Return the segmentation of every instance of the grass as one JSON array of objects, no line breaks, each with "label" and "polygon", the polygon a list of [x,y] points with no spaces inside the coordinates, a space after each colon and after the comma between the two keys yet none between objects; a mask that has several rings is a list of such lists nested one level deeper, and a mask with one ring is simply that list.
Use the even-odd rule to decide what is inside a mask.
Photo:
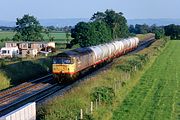
[{"label": "grass", "polygon": [[[60,32],[53,32],[55,33],[50,33],[51,36],[54,37],[54,41],[61,42],[59,43],[63,42],[64,43],[65,42],[66,44],[66,38],[67,40],[66,35],[66,33]],[[45,34],[43,34],[45,40],[48,40],[48,36]],[[70,37],[69,39],[71,40],[73,38]]]},{"label": "grass", "polygon": [[[66,42],[66,33],[60,32],[53,32],[49,34],[53,37],[54,37],[54,41],[60,42],[64,41],[62,42]],[[0,40],[3,39],[7,38],[12,39],[15,34],[15,32],[10,32],[0,31]],[[48,36],[47,35],[43,33],[42,35],[43,35],[45,40],[48,40]],[[71,37],[68,39],[73,39]]]},{"label": "grass", "polygon": [[150,119],[157,120],[175,120],[180,119],[180,113],[179,115],[180,108],[179,104],[180,98],[179,84],[180,74],[180,55],[179,57],[180,49],[180,41],[171,41],[163,52],[157,59],[155,62],[141,78],[139,82],[128,95],[125,99],[122,104],[119,104],[119,107],[114,111],[113,116],[113,120],[125,120],[123,119],[130,120],[136,120],[145,119],[152,120]]},{"label": "grass", "polygon": [[14,61],[10,60],[1,60],[0,63],[0,82],[1,80],[0,87],[0,91],[7,88],[12,87],[27,81],[31,79],[33,79],[46,75],[50,70],[51,72],[51,65],[52,63],[50,58],[41,58],[43,59],[27,60],[18,60]]},{"label": "grass", "polygon": [[15,34],[15,32],[10,32],[0,31],[0,40],[3,39],[7,38],[12,39]]},{"label": "grass", "polygon": [[135,35],[141,40],[139,41],[145,40],[153,35],[152,33],[147,33],[149,34],[139,34]]},{"label": "grass", "polygon": [[[95,119],[100,120],[107,120],[112,118],[113,112],[116,107],[120,104],[138,83],[139,80],[142,74],[150,67],[157,56],[157,52],[158,54],[166,42],[163,40],[158,40],[151,46],[138,53],[139,54],[143,54],[141,55],[147,54],[150,59],[143,69],[140,69],[140,70],[133,73],[122,72],[117,66],[124,64],[124,65],[128,63],[125,63],[130,59],[137,59],[137,56],[133,55],[127,56],[122,57],[114,63],[112,67],[100,73],[96,76],[89,79],[81,83],[66,94],[62,97],[60,96],[53,99],[53,100],[46,104],[40,107],[37,112],[38,116],[38,119],[47,120],[62,120],[75,119],[77,115],[79,118],[79,113],[82,108],[84,112],[89,114],[90,109],[90,101],[91,103],[90,96],[91,92],[95,87],[99,87],[104,86],[112,88],[115,92],[115,99],[112,104],[109,105],[105,104],[98,105],[97,109],[95,110],[91,116]],[[121,84],[124,83],[124,85]]]}]

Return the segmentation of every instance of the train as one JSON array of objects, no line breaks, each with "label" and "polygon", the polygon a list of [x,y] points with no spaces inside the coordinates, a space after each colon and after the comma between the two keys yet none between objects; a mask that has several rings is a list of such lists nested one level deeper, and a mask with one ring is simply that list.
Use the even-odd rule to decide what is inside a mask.
[{"label": "train", "polygon": [[55,78],[60,82],[68,82],[74,80],[74,79],[88,71],[89,69],[93,69],[103,64],[111,61],[116,58],[121,56],[131,51],[137,47],[139,43],[139,39],[136,37],[130,37],[132,38],[121,39],[110,42],[111,43],[102,44],[95,46],[87,47],[83,48],[79,48],[67,51],[60,53],[53,57],[52,70],[52,72]]}]

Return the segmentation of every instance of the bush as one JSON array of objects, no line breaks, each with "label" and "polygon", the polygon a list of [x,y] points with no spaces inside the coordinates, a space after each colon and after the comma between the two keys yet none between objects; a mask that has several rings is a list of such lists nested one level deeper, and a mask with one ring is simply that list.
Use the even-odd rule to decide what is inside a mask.
[{"label": "bush", "polygon": [[117,69],[122,71],[125,72],[130,72],[132,68],[129,64],[121,64],[116,66]]},{"label": "bush", "polygon": [[101,86],[103,87],[95,87],[92,91],[91,95],[89,96],[91,96],[91,100],[95,102],[97,100],[103,102],[107,104],[110,104],[108,103],[112,104],[112,102],[115,96],[115,93],[113,89],[112,88]]},{"label": "bush", "polygon": [[95,120],[91,114],[86,114],[83,116],[83,120]]},{"label": "bush", "polygon": [[1,61],[0,63],[0,67],[3,68],[6,66],[6,62],[5,61]]}]

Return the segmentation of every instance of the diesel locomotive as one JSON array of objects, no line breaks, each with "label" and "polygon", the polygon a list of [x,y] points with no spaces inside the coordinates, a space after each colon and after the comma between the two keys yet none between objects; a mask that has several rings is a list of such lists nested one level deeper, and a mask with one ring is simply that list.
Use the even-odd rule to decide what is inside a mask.
[{"label": "diesel locomotive", "polygon": [[53,59],[52,70],[53,74],[58,81],[61,82],[65,82],[71,80],[73,80],[78,76],[89,69],[94,68],[97,66],[109,61],[113,60],[113,59],[122,55],[134,49],[138,46],[139,40],[137,37],[133,37],[131,38],[124,39],[118,40],[116,40],[112,42],[95,46],[83,48],[79,48],[72,50],[67,51],[57,54]]}]

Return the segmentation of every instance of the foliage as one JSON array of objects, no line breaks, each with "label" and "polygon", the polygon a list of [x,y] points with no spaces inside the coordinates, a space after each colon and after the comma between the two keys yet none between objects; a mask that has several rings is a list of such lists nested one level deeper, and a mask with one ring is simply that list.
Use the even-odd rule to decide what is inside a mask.
[{"label": "foliage", "polygon": [[[6,86],[6,88],[10,87],[10,85],[13,86],[20,84],[34,78],[40,77],[47,74],[50,70],[51,72],[51,66],[52,62],[51,59],[47,58],[46,59],[44,58],[45,59],[33,60],[25,60],[19,59],[15,60],[11,59],[6,59],[0,60],[0,76],[1,74],[0,78],[5,81],[8,81],[9,83],[9,86]],[[2,88],[1,85],[0,83],[0,88]],[[5,88],[4,86],[3,88]]]},{"label": "foliage", "polygon": [[111,103],[112,105],[112,102],[115,96],[114,90],[113,89],[108,87],[103,86],[101,87],[95,87],[92,91],[91,96],[91,100],[95,102],[97,100],[102,102],[103,103]]},{"label": "foliage", "polygon": [[71,39],[69,39],[71,35],[67,30],[66,32],[66,40],[68,45],[70,40]]},{"label": "foliage", "polygon": [[134,30],[136,34],[145,34],[149,32],[148,29],[149,31],[149,26],[145,24],[141,25],[137,24],[135,26],[135,30]]},{"label": "foliage", "polygon": [[116,66],[116,68],[124,72],[130,72],[131,70],[131,66],[127,64],[121,64],[123,65],[119,64],[121,65]]},{"label": "foliage", "polygon": [[99,44],[104,43],[110,40],[111,38],[110,30],[109,30],[104,22],[100,22],[96,21],[98,22],[88,22],[90,23],[81,22],[76,25],[74,29],[72,29],[71,34],[71,35],[74,39],[71,42],[71,44],[75,44],[79,43],[80,46],[83,47],[91,46]]},{"label": "foliage", "polygon": [[58,27],[52,26],[48,26],[44,28],[51,32],[66,32],[66,31],[70,32],[73,27],[72,26]]},{"label": "foliage", "polygon": [[83,116],[83,120],[96,120],[94,119],[92,114],[86,114]]},{"label": "foliage", "polygon": [[158,39],[162,38],[163,37],[165,32],[164,33],[164,29],[165,28],[161,27],[155,25],[149,26],[145,24],[141,25],[140,24],[136,24],[135,27],[132,25],[129,26],[129,29],[130,33],[139,34],[154,33],[155,34],[155,38]]},{"label": "foliage", "polygon": [[123,38],[128,36],[129,32],[128,31],[127,21],[125,17],[124,17],[122,12],[116,13],[115,11],[108,9],[103,13],[104,12],[99,12],[95,13],[91,19],[91,20],[96,21],[101,21],[99,22],[104,21],[106,23],[111,30],[111,34],[113,39],[119,38]]},{"label": "foliage", "polygon": [[0,68],[4,68],[6,66],[6,62],[4,61],[0,61]]},{"label": "foliage", "polygon": [[43,28],[40,24],[38,20],[33,16],[27,15],[25,15],[21,18],[17,18],[16,26],[15,31],[17,32],[14,37],[14,40],[32,41],[39,41],[43,40],[43,37],[41,33],[43,32]]},{"label": "foliage", "polygon": [[155,33],[155,39],[159,39],[163,37],[165,34],[164,28],[162,27],[157,27],[156,25],[152,25],[151,28],[151,32],[154,33]]},{"label": "foliage", "polygon": [[71,42],[72,45],[76,44],[80,44],[81,47],[85,47],[90,46],[101,44],[109,42],[116,38],[121,38],[128,37],[129,33],[128,30],[127,21],[123,15],[122,13],[116,13],[115,11],[111,10],[107,10],[104,12],[98,12],[93,15],[91,19],[92,21],[87,23],[83,22],[79,22],[75,27],[75,28],[71,30],[71,34],[72,38],[74,38]]},{"label": "foliage", "polygon": [[165,35],[170,36],[172,40],[173,39],[180,39],[180,25],[176,25],[172,24],[164,27],[165,31]]}]

